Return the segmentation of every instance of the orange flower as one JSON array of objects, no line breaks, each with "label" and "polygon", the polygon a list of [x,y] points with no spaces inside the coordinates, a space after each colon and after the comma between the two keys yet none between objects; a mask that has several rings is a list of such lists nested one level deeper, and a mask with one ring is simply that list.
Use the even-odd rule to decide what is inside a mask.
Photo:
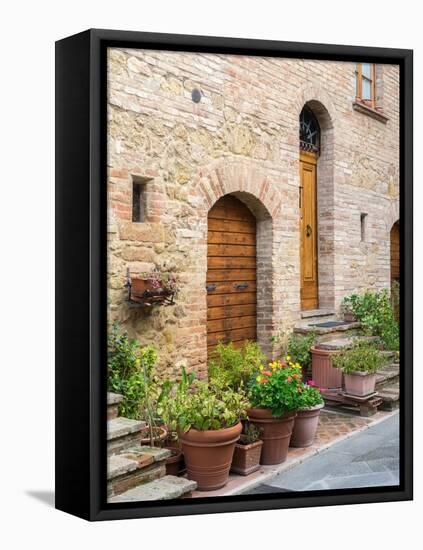
[{"label": "orange flower", "polygon": [[292,381],[292,377],[290,376],[288,376],[287,379],[288,382],[291,382]]},{"label": "orange flower", "polygon": [[266,383],[268,380],[267,378],[261,378],[263,379],[259,380],[259,383],[262,384]]},{"label": "orange flower", "polygon": [[262,374],[267,376],[271,376],[272,373],[270,371],[266,371],[264,370],[263,369]]}]

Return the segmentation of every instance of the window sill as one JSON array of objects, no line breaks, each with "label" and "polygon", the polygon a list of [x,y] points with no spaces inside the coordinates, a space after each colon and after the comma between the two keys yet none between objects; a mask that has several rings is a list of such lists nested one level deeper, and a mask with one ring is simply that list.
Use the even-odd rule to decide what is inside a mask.
[{"label": "window sill", "polygon": [[354,110],[366,115],[385,124],[389,119],[388,117],[381,112],[366,105],[365,104],[358,101],[354,101],[353,104],[353,108]]}]

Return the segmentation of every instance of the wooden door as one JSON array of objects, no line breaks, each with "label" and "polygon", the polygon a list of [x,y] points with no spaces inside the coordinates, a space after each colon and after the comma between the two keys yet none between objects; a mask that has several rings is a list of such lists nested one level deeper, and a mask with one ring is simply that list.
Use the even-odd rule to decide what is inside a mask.
[{"label": "wooden door", "polygon": [[219,199],[209,212],[208,219],[208,257],[207,280],[207,339],[208,351],[212,350],[219,341],[226,343],[232,341],[236,346],[240,346],[247,340],[256,340],[256,222],[255,218],[248,208],[235,197],[228,195]]},{"label": "wooden door", "polygon": [[318,309],[318,275],[317,252],[317,195],[316,166],[317,158],[314,153],[307,153],[300,151],[300,214],[301,218],[300,225],[301,270],[301,306],[302,310]]},{"label": "wooden door", "polygon": [[391,227],[390,238],[390,251],[391,263],[391,287],[395,281],[399,282],[400,276],[400,243],[399,222],[397,222]]}]

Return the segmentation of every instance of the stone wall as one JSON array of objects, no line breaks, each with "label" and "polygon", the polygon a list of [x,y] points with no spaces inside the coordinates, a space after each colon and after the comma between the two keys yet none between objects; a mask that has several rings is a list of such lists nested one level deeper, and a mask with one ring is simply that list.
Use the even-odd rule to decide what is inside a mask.
[{"label": "stone wall", "polygon": [[[258,340],[271,355],[271,336],[294,325],[300,315],[299,214],[299,114],[307,103],[318,118],[322,132],[321,154],[318,163],[319,264],[319,294],[321,307],[338,307],[344,295],[361,288],[388,288],[390,279],[390,229],[398,217],[399,144],[399,72],[397,66],[377,66],[378,102],[387,118],[382,121],[352,108],[355,97],[355,64],[349,63],[123,49],[110,49],[108,59],[108,158],[109,235],[108,262],[110,319],[118,319],[142,344],[154,342],[159,350],[161,373],[177,374],[182,363],[206,375],[206,321],[207,213],[216,200],[227,193],[234,193],[256,214],[258,250],[258,303],[257,324]],[[126,306],[123,286],[127,267],[133,276],[156,267],[178,274],[181,289],[174,306],[153,308],[147,311]],[[132,183],[134,179],[146,185],[146,220],[142,223],[132,223]],[[362,243],[360,216],[367,213],[365,239]],[[201,101],[194,104],[191,94],[194,87],[202,91]]]}]

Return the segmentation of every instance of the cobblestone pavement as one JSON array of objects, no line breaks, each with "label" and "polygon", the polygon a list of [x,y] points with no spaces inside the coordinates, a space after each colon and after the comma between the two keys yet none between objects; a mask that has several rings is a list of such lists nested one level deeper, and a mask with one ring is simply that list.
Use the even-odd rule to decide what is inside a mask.
[{"label": "cobblestone pavement", "polygon": [[[253,489],[246,494],[266,493],[270,492],[312,490],[399,485],[399,414],[397,413],[385,420],[345,440],[335,444],[328,449],[306,460],[297,466],[278,475],[264,484]],[[339,424],[339,430],[345,429],[344,424],[354,423],[362,419],[357,417],[343,422],[338,418],[324,415],[321,424],[319,437],[325,437],[325,429],[329,434]]]}]

